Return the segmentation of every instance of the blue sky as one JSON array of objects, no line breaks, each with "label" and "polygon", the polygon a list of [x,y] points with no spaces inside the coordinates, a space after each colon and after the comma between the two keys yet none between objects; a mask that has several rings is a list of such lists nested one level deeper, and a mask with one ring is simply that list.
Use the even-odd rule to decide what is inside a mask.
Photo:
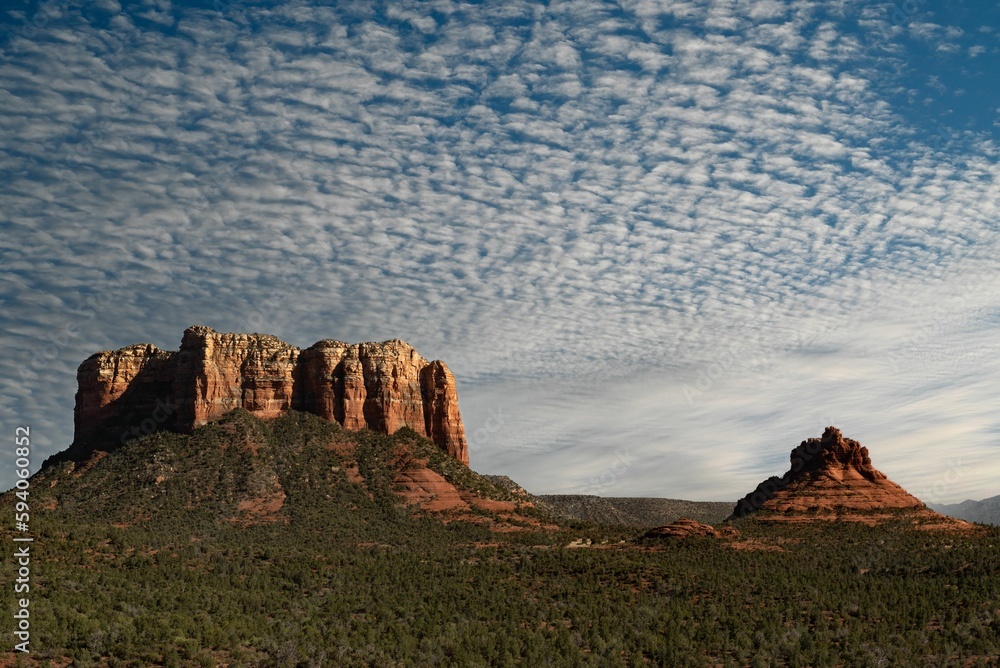
[{"label": "blue sky", "polygon": [[[1000,338],[1000,197],[997,134],[1000,123],[1000,11],[988,2],[647,0],[518,2],[269,3],[69,0],[20,5],[0,15],[1,413],[6,428],[28,423],[35,436],[35,464],[70,443],[76,366],[93,352],[144,341],[176,350],[184,327],[198,322],[222,331],[262,331],[304,348],[323,337],[354,341],[403,338],[429,358],[445,359],[456,375],[474,469],[509,475],[533,492],[736,499],[765,477],[785,471],[789,449],[832,423],[870,447],[875,465],[924,501],[951,502],[1000,494]],[[12,462],[0,462],[0,488],[13,484]]]}]

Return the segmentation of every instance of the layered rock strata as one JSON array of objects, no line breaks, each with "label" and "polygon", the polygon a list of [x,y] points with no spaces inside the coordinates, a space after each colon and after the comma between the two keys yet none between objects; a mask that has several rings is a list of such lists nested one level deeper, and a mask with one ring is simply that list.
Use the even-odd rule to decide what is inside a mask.
[{"label": "layered rock strata", "polygon": [[718,538],[723,534],[710,525],[698,522],[694,520],[686,518],[681,518],[669,524],[654,528],[643,535],[643,538],[672,539],[682,539],[690,537],[707,537]]},{"label": "layered rock strata", "polygon": [[160,429],[187,432],[240,407],[260,417],[274,417],[291,410],[309,411],[353,430],[366,428],[390,434],[405,426],[434,441],[448,454],[468,465],[468,450],[458,405],[455,378],[442,361],[428,362],[409,345],[399,340],[354,344],[324,339],[303,351],[270,335],[220,333],[200,325],[185,330],[179,351],[163,351],[147,343],[94,354],[79,366],[76,400],[74,444],[82,444],[96,438],[122,441]]},{"label": "layered rock strata", "polygon": [[856,441],[844,438],[836,427],[827,427],[821,438],[809,438],[791,451],[790,459],[791,467],[782,477],[771,477],[763,482],[752,492],[738,502],[731,517],[740,517],[758,512],[775,517],[793,518],[811,515],[821,519],[834,518],[848,519],[852,516],[860,516],[904,509],[919,510],[924,508],[924,504],[873,467],[868,450]]}]

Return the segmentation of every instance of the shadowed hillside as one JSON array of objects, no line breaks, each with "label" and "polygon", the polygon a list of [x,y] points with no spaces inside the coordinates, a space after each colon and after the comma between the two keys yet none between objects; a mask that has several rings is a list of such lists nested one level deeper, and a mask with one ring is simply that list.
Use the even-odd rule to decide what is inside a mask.
[{"label": "shadowed hillside", "polygon": [[557,516],[601,524],[640,527],[649,527],[667,524],[683,517],[709,523],[717,523],[722,521],[732,512],[733,502],[698,502],[660,498],[622,497],[604,497],[588,495],[537,495],[531,497],[537,506]]}]

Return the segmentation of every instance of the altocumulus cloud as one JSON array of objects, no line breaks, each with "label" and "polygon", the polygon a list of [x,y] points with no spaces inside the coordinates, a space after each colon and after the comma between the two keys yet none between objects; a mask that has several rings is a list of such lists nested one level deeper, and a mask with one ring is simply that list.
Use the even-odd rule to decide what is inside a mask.
[{"label": "altocumulus cloud", "polygon": [[[876,464],[902,484],[939,502],[997,494],[997,347],[998,166],[992,118],[956,119],[990,101],[934,71],[916,85],[910,51],[944,53],[958,72],[996,71],[996,34],[925,11],[861,2],[626,1],[317,3],[119,3],[109,1],[36,3],[6,12],[0,68],[0,148],[4,319],[0,411],[7,425],[30,423],[36,435],[36,464],[71,440],[75,366],[93,351],[144,341],[175,349],[183,326],[199,322],[227,331],[267,331],[301,347],[328,336],[353,341],[401,337],[455,370],[477,470],[507,473],[535,492],[572,492],[608,472],[604,494],[734,499],[764,476],[782,471],[789,448],[832,422],[873,448]],[[2,488],[14,482],[6,461]]]}]

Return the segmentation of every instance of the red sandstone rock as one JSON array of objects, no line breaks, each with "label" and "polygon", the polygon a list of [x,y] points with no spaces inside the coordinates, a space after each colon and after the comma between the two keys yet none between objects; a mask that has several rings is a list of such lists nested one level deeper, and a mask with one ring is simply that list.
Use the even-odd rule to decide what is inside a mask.
[{"label": "red sandstone rock", "polygon": [[77,371],[78,389],[75,399],[74,417],[76,441],[89,437],[99,425],[117,423],[121,441],[136,436],[130,432],[130,427],[142,432],[144,421],[149,432],[174,423],[173,409],[163,400],[170,396],[175,369],[173,353],[161,350],[150,344],[137,344],[112,352],[96,353],[82,363]]},{"label": "red sandstone rock", "polygon": [[739,517],[762,511],[771,519],[850,519],[855,516],[860,522],[864,517],[883,519],[891,517],[890,511],[905,509],[911,511],[922,510],[925,505],[873,467],[867,449],[854,440],[844,438],[839,430],[829,426],[821,438],[810,438],[791,451],[791,469],[780,478],[773,477],[766,480],[737,504],[731,517]]},{"label": "red sandstone rock", "polygon": [[176,355],[176,372],[173,398],[177,405],[178,417],[177,426],[185,432],[218,418],[237,407],[242,407],[261,418],[275,417],[293,408],[294,375],[299,350],[270,335],[218,333],[204,326],[195,326],[185,330],[180,350]]},{"label": "red sandstone rock", "polygon": [[469,505],[462,497],[458,489],[443,477],[420,462],[414,462],[396,476],[393,482],[398,486],[399,494],[404,500],[405,505],[418,505],[421,509],[429,511],[466,511],[470,509]]},{"label": "red sandstone rock", "polygon": [[465,463],[469,462],[467,445],[460,415],[454,377],[442,361],[428,362],[409,345],[399,340],[353,345],[331,340],[324,340],[303,351],[300,358],[304,409],[353,429],[366,427],[391,434],[405,425],[438,444],[448,454]]},{"label": "red sandstone rock", "polygon": [[[459,520],[482,524],[497,532],[507,532],[529,530],[535,527],[550,530],[558,530],[558,525],[544,525],[535,517],[521,514],[522,508],[534,507],[529,503],[521,503],[484,498],[474,491],[460,489],[440,474],[429,468],[425,460],[410,458],[396,474],[393,481],[398,495],[406,506],[434,514],[445,521]],[[397,456],[405,456],[405,452],[396,452]]]},{"label": "red sandstone rock", "polygon": [[459,412],[455,378],[443,362],[435,361],[421,369],[421,383],[425,421],[427,425],[427,436],[453,457],[468,464],[469,458],[468,449],[463,426]]},{"label": "red sandstone rock", "polygon": [[354,345],[332,340],[324,340],[303,351],[301,362],[305,409],[354,429],[366,427],[391,434],[405,425],[426,436],[426,429],[419,374],[429,363],[406,343],[396,340],[379,343],[365,343]]},{"label": "red sandstone rock", "polygon": [[[441,361],[428,362],[406,343],[398,340],[353,345],[326,339],[303,351],[270,335],[220,333],[202,325],[186,329],[179,352],[166,352],[147,344],[94,354],[79,367],[75,415],[75,445],[103,431],[104,440],[122,433],[122,440],[164,428],[187,432],[239,406],[260,417],[274,417],[293,409],[308,411],[352,429],[367,428],[390,434],[406,426],[436,442],[444,451],[468,465],[468,453],[453,376]],[[116,423],[114,435],[107,432]]]},{"label": "red sandstone rock", "polygon": [[361,365],[356,356],[347,361],[347,352],[353,348],[350,344],[333,340],[323,340],[302,351],[300,358],[302,369],[300,380],[303,388],[303,409],[328,420],[334,420],[350,429],[359,429],[364,426],[363,405],[365,396],[363,375]]},{"label": "red sandstone rock", "polygon": [[710,525],[701,523],[687,518],[681,518],[669,524],[652,529],[645,534],[642,538],[660,538],[681,539],[693,536],[701,536],[717,538],[721,536],[720,532]]}]

